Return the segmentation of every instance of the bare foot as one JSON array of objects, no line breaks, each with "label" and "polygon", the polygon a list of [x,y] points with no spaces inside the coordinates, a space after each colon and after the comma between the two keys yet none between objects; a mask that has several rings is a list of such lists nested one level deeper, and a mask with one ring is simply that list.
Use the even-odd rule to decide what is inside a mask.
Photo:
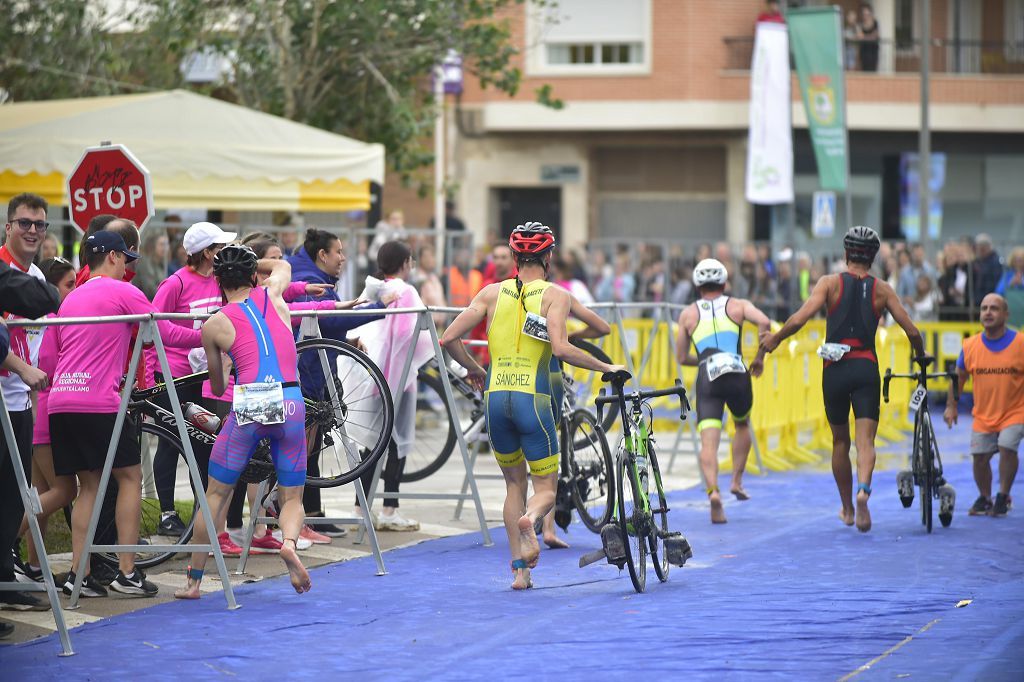
[{"label": "bare foot", "polygon": [[533,526],[533,522],[526,514],[518,520],[518,527],[520,532],[521,554],[522,558],[530,569],[534,567],[538,564],[540,550],[534,530]]},{"label": "bare foot", "polygon": [[545,545],[552,549],[565,549],[571,546],[552,532],[550,535],[544,534],[543,539]]},{"label": "bare foot", "polygon": [[713,524],[723,524],[728,522],[724,513],[724,509],[721,500],[720,493],[716,490],[709,495],[709,499],[711,507],[711,519]]},{"label": "bare foot", "polygon": [[863,491],[859,491],[856,500],[856,526],[859,531],[866,533],[871,529],[872,524],[870,512],[868,508],[868,501],[869,495]]},{"label": "bare foot", "polygon": [[174,598],[179,599],[198,600],[201,596],[199,586],[199,582],[188,579],[186,587],[174,592]]},{"label": "bare foot", "polygon": [[743,501],[749,500],[750,496],[741,485],[733,485],[730,491],[738,500]]},{"label": "bare foot", "polygon": [[854,520],[855,520],[853,508],[845,509],[847,508],[841,508],[839,515],[840,520],[847,526],[851,526],[854,525]]},{"label": "bare foot", "polygon": [[530,574],[530,568],[525,569],[513,569],[514,576],[514,580],[511,586],[513,590],[525,590],[534,586]]},{"label": "bare foot", "polygon": [[280,551],[280,557],[284,562],[288,570],[291,583],[297,593],[308,592],[311,588],[311,579],[306,569],[297,555],[294,540],[292,547],[286,544],[290,537],[282,547]]}]

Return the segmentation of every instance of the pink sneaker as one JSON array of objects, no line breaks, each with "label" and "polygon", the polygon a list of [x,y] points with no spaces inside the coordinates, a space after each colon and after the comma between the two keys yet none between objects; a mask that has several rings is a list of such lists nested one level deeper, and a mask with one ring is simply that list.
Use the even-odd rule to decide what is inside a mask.
[{"label": "pink sneaker", "polygon": [[[227,532],[223,532],[218,535],[219,544],[222,554],[226,557],[241,557],[241,547],[234,543]],[[213,555],[211,551],[210,556]]]},{"label": "pink sneaker", "polygon": [[314,544],[332,544],[332,538],[317,532],[307,525],[303,525],[299,535],[300,538],[304,538],[310,541]]},{"label": "pink sneaker", "polygon": [[269,531],[261,537],[254,537],[249,551],[254,554],[268,554],[279,553],[283,544],[274,538]]}]

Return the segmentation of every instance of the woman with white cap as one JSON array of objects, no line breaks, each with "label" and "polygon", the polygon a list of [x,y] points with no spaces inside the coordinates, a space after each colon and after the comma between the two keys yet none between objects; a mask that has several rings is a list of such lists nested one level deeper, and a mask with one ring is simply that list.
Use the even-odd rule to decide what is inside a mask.
[{"label": "woman with white cap", "polygon": [[[178,270],[160,284],[153,299],[154,307],[160,312],[197,314],[214,312],[222,306],[222,293],[213,274],[213,259],[221,249],[236,238],[236,233],[224,231],[211,222],[198,222],[189,227],[183,238],[183,245],[187,255],[186,265]],[[153,464],[156,488],[161,507],[160,534],[178,537],[186,528],[174,508],[174,487],[179,455],[174,448],[160,440]],[[168,363],[174,378],[192,374],[187,348],[166,348]],[[201,402],[201,388],[197,387],[179,389],[178,394],[181,401]],[[152,377],[159,369],[156,352],[150,349],[147,353],[148,376]],[[201,329],[202,321],[183,320],[172,323],[194,329]],[[195,451],[205,480],[205,462],[211,453]]]}]

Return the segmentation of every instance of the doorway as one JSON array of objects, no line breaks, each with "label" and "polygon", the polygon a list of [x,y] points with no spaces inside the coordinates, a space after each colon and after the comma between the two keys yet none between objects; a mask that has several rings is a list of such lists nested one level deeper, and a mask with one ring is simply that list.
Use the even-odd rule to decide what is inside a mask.
[{"label": "doorway", "polygon": [[499,226],[497,230],[503,238],[508,238],[515,226],[530,221],[540,222],[550,227],[554,233],[556,241],[560,239],[560,231],[562,219],[561,200],[561,187],[528,188],[516,187],[497,188]]}]

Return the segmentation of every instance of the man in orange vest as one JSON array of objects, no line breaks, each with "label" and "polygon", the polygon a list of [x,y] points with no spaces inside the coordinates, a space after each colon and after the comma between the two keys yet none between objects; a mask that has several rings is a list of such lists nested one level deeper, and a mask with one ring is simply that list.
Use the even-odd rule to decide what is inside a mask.
[{"label": "man in orange vest", "polygon": [[[993,293],[985,296],[981,302],[980,315],[983,331],[965,340],[957,363],[958,383],[962,388],[970,375],[973,379],[974,404],[971,443],[974,478],[980,494],[969,511],[970,515],[1005,516],[1010,507],[1010,492],[1019,464],[1018,449],[1024,434],[1024,335],[1006,327],[1009,311],[1007,302],[1002,296]],[[958,410],[951,385],[944,418],[950,428],[957,422]],[[999,490],[993,502],[991,498],[993,476],[990,459],[998,452],[1000,456],[999,467]]]},{"label": "man in orange vest", "polygon": [[451,306],[462,308],[466,307],[483,287],[483,281],[481,273],[477,270],[471,267],[469,250],[465,248],[458,248],[453,255],[453,265],[448,269],[447,278],[448,301]]}]

